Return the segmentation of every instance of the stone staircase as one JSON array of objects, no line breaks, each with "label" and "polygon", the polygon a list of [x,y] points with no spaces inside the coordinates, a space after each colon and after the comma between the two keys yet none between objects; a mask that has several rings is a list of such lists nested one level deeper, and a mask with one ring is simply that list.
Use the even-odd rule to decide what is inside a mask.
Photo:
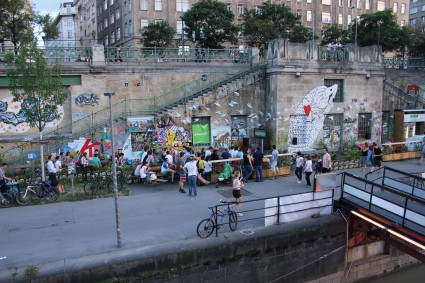
[{"label": "stone staircase", "polygon": [[402,109],[424,109],[425,103],[424,94],[421,92],[417,95],[406,94],[406,87],[403,87],[393,80],[386,77],[383,88],[384,93],[383,110]]}]

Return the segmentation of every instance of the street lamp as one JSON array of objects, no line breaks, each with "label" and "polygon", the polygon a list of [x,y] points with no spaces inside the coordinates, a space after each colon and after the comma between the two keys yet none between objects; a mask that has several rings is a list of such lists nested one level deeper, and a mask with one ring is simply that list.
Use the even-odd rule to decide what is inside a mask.
[{"label": "street lamp", "polygon": [[118,248],[121,248],[121,240],[120,221],[119,217],[118,200],[117,179],[116,166],[115,156],[114,141],[113,124],[112,105],[112,97],[116,94],[112,92],[109,93],[104,93],[104,97],[105,96],[109,97],[109,105],[110,119],[110,123],[111,131],[110,129],[111,139],[112,161],[113,186],[114,190],[115,210],[116,219],[117,239]]}]

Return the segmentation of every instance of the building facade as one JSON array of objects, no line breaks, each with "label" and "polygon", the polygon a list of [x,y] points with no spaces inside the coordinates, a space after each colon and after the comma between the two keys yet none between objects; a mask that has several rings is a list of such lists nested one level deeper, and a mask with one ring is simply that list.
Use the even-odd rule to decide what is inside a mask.
[{"label": "building facade", "polygon": [[425,24],[425,0],[410,0],[409,15],[409,23],[411,26]]},{"label": "building facade", "polygon": [[[96,0],[98,43],[105,45],[115,45],[140,46],[141,33],[140,29],[149,24],[158,21],[166,21],[176,30],[175,41],[176,47],[181,45],[183,24],[181,20],[182,14],[193,6],[198,0]],[[332,24],[337,24],[348,30],[353,19],[362,14],[392,9],[397,16],[398,22],[401,26],[407,25],[409,18],[409,0],[384,0],[380,1],[366,0],[272,0],[273,3],[285,4],[291,8],[292,12],[301,15],[301,23],[305,26],[312,29],[316,35],[320,36],[322,29]],[[219,0],[227,5],[228,10],[232,11],[235,16],[235,24],[242,24],[244,14],[246,9],[257,9],[265,0]]]},{"label": "building facade", "polygon": [[96,30],[97,26],[96,5],[96,0],[75,0],[73,4],[76,10],[76,14],[74,18],[75,32],[76,42],[76,46],[91,46],[97,43],[96,38],[97,38],[97,34]]},{"label": "building facade", "polygon": [[58,39],[51,40],[47,40],[45,43],[46,48],[51,47],[76,47],[76,41],[74,23],[74,17],[76,13],[75,7],[73,2],[63,2],[60,7],[60,11],[58,15],[54,20],[58,29],[59,33]]}]

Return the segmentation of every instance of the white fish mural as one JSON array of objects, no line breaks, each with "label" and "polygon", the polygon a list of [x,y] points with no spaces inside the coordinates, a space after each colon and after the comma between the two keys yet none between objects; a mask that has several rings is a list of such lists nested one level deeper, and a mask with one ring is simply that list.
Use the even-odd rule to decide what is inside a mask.
[{"label": "white fish mural", "polygon": [[320,132],[322,131],[325,117],[334,106],[333,101],[337,92],[338,87],[336,84],[330,87],[319,86],[310,91],[296,107],[290,116],[288,134],[288,151],[291,152],[313,150],[313,147]]}]

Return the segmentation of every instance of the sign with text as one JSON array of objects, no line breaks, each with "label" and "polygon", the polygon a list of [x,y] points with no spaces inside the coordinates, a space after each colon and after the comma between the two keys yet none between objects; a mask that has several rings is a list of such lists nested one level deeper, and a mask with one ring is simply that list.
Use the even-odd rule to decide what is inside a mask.
[{"label": "sign with text", "polygon": [[193,124],[192,127],[193,143],[194,145],[199,144],[209,144],[210,142],[210,135],[209,124]]},{"label": "sign with text", "polygon": [[254,137],[257,138],[262,138],[262,139],[266,138],[266,130],[264,129],[254,129]]}]

